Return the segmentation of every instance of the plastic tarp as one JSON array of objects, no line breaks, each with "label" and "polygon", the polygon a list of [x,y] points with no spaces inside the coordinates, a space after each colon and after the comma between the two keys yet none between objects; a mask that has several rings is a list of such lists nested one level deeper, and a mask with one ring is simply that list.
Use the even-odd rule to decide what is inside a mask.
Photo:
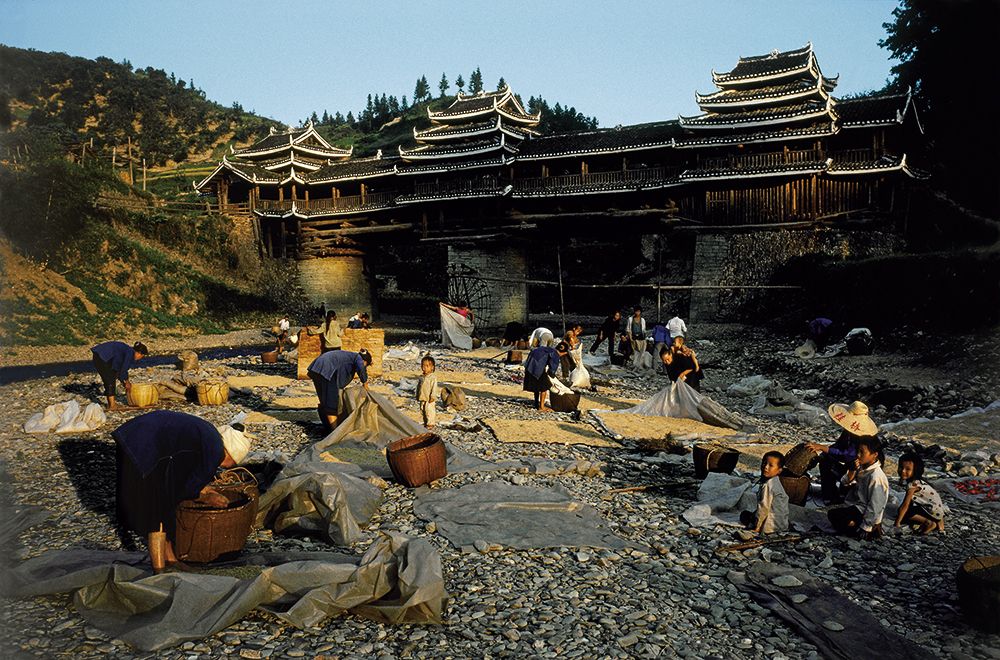
[{"label": "plastic tarp", "polygon": [[583,356],[583,346],[581,342],[575,350],[571,351],[570,354],[576,365],[569,375],[570,387],[574,388],[587,389],[591,388],[591,381],[589,372],[586,368]]},{"label": "plastic tarp", "polygon": [[748,425],[743,420],[712,399],[699,393],[683,381],[679,380],[655,394],[644,402],[630,408],[602,414],[632,414],[636,415],[674,417],[691,419],[715,426],[731,428],[737,430],[743,429]]},{"label": "plastic tarp", "polygon": [[[754,483],[745,478],[724,474],[710,472],[699,487],[696,503],[692,505],[680,515],[693,527],[709,527],[720,525],[742,526],[739,520],[740,512],[746,510],[756,510],[756,495],[752,487]],[[816,529],[826,532],[833,532],[825,511],[789,504],[789,528],[803,532]]]},{"label": "plastic tarp", "polygon": [[595,508],[574,500],[569,492],[560,487],[543,489],[515,485],[503,482],[479,482],[453,489],[435,490],[424,488],[418,490],[413,512],[423,520],[435,523],[438,532],[459,548],[474,546],[479,542],[521,549],[564,547],[624,548],[632,545],[614,534]]},{"label": "plastic tarp", "polygon": [[106,422],[106,415],[100,405],[96,403],[91,403],[81,410],[80,404],[74,400],[53,404],[45,408],[44,412],[34,414],[23,424],[23,430],[28,433],[44,433],[53,432],[61,434],[68,433],[89,432],[98,428]]},{"label": "plastic tarp", "polygon": [[388,349],[383,355],[383,359],[390,359],[411,360],[419,358],[424,354],[423,350],[412,342],[408,342],[405,346],[397,348]]},{"label": "plastic tarp", "polygon": [[442,343],[447,346],[463,350],[471,350],[473,346],[472,336],[474,329],[473,322],[469,319],[446,307],[439,304],[442,339]]},{"label": "plastic tarp", "polygon": [[294,561],[266,568],[255,579],[182,572],[151,574],[144,554],[81,549],[48,552],[0,575],[0,590],[5,596],[28,597],[72,592],[74,605],[88,623],[140,650],[154,651],[210,636],[243,618],[254,609],[264,610],[293,626],[303,629],[319,625],[326,619],[348,612],[386,623],[440,623],[447,601],[439,553],[427,541],[382,532],[360,559]]},{"label": "plastic tarp", "polygon": [[[781,619],[808,641],[818,647],[826,658],[837,660],[852,660],[876,655],[882,660],[925,660],[934,657],[917,644],[883,627],[872,613],[853,602],[830,585],[805,571],[761,561],[752,564],[745,573],[733,571],[728,575],[731,582]],[[794,576],[801,584],[793,587],[781,587],[774,584],[774,578],[787,575]]]}]

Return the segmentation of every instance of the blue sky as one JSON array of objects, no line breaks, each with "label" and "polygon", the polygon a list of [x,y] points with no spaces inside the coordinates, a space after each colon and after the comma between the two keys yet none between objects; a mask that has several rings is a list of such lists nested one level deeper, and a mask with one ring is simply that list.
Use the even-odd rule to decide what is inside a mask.
[{"label": "blue sky", "polygon": [[892,64],[878,44],[896,0],[825,0],[597,2],[443,1],[293,2],[223,1],[0,0],[0,44],[95,58],[103,55],[118,61],[128,58],[136,68],[152,66],[194,81],[211,99],[228,105],[237,100],[246,108],[293,125],[313,112],[362,109],[369,91],[411,97],[417,76],[426,75],[434,92],[443,71],[451,81],[479,66],[489,88],[502,76],[524,98],[541,93],[551,104],[558,100],[600,120],[601,127],[660,120],[698,113],[693,93],[712,91],[711,72],[731,69],[739,56],[798,48],[811,40],[825,75],[840,75],[839,95],[882,87]]}]

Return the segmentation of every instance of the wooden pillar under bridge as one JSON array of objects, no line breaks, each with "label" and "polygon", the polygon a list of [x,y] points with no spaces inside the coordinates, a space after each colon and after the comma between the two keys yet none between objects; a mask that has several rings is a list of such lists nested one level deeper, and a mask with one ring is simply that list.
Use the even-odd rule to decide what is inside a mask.
[{"label": "wooden pillar under bridge", "polygon": [[304,203],[305,205],[304,207],[307,211],[309,207],[309,200],[310,198],[308,189],[305,189],[304,194]]},{"label": "wooden pillar under bridge", "polygon": [[284,193],[284,189],[283,187],[279,187],[279,201],[284,201],[285,198]]}]

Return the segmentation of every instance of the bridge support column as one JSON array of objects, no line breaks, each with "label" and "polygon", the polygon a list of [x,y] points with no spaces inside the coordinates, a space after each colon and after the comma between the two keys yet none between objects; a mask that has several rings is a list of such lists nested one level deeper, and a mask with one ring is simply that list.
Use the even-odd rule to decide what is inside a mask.
[{"label": "bridge support column", "polygon": [[[727,237],[722,234],[698,234],[695,243],[692,285],[720,285],[729,257],[730,244]],[[689,319],[694,322],[709,322],[718,320],[722,312],[720,301],[721,289],[693,289],[690,296]]]},{"label": "bridge support column", "polygon": [[334,255],[298,261],[299,282],[307,298],[316,305],[325,304],[327,309],[336,311],[339,319],[345,320],[359,311],[369,311],[374,319],[377,314],[376,302],[372,296],[373,288],[370,275],[365,266],[364,253],[355,249],[338,249]]},{"label": "bridge support column", "polygon": [[524,247],[496,244],[482,245],[452,245],[448,246],[449,301],[453,304],[463,301],[467,302],[477,317],[477,328],[501,328],[511,321],[526,323],[528,318],[528,287],[524,282],[527,278],[527,255]]}]

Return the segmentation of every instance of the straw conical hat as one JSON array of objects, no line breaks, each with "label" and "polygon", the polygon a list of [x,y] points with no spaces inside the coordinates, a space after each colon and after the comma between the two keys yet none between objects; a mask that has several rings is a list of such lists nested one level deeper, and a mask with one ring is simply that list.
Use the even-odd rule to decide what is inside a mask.
[{"label": "straw conical hat", "polygon": [[875,435],[878,431],[878,427],[870,417],[867,405],[859,401],[855,401],[848,406],[844,404],[833,404],[829,406],[828,413],[835,422],[853,434],[861,436],[868,436]]}]

